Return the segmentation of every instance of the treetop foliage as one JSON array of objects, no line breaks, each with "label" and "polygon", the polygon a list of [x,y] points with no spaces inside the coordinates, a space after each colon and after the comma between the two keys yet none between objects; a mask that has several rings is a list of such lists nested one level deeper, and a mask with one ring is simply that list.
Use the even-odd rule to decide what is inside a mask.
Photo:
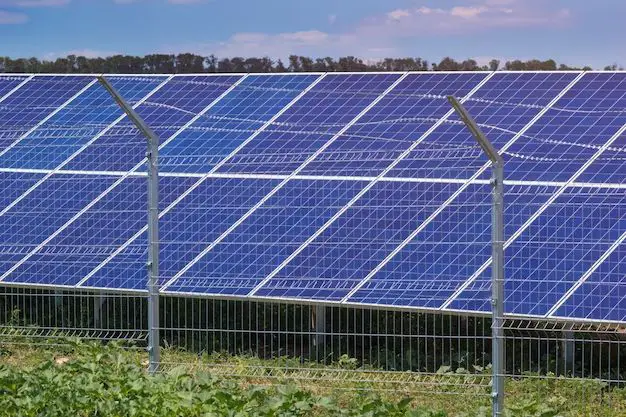
[{"label": "treetop foliage", "polygon": [[[18,58],[0,57],[0,73],[119,73],[140,74],[163,73],[257,73],[284,72],[328,72],[349,71],[354,72],[377,71],[456,71],[503,70],[526,71],[575,70],[591,70],[590,67],[576,68],[561,64],[551,59],[544,61],[534,59],[526,61],[516,60],[503,63],[494,59],[487,65],[480,65],[473,59],[458,61],[448,57],[435,64],[421,58],[387,58],[374,62],[367,61],[353,56],[341,57],[337,59],[329,57],[315,59],[303,56],[291,55],[286,63],[279,59],[275,61],[267,57],[259,58],[245,58],[239,57],[218,59],[215,55],[204,56],[188,53],[176,54],[153,54],[142,56],[116,55],[104,58],[89,58],[82,56],[71,55],[53,60],[41,60],[37,58]],[[619,67],[615,64],[604,68],[608,70],[615,70]]]}]

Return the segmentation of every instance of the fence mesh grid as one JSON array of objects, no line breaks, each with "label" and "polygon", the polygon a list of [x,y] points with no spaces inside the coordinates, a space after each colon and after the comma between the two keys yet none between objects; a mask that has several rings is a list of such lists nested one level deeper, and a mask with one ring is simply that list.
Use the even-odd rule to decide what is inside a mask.
[{"label": "fence mesh grid", "polygon": [[[403,73],[364,80],[357,75],[340,81],[330,75],[218,77],[111,77],[112,83],[160,138],[159,258],[161,372],[180,366],[264,385],[288,381],[324,389],[369,390],[464,396],[489,405],[492,349],[490,264],[492,207],[488,160],[438,90],[451,79],[418,83]],[[1,250],[6,262],[0,284],[0,344],[8,346],[54,346],[67,343],[67,338],[124,342],[131,350],[148,347],[147,256],[147,208],[146,141],[101,86],[88,76],[78,83],[70,77],[35,78],[1,104],[0,140],[8,143],[0,153],[5,190]],[[460,86],[468,108],[488,137],[501,148],[513,173],[505,187],[506,311],[533,309],[546,318],[503,318],[506,392],[512,399],[539,386],[550,391],[564,383],[575,387],[588,412],[626,412],[612,406],[614,389],[623,388],[626,375],[626,332],[622,323],[576,322],[561,319],[581,306],[605,305],[608,297],[618,309],[622,294],[606,293],[617,283],[603,281],[601,274],[620,269],[624,229],[624,189],[603,184],[575,185],[583,176],[577,172],[596,152],[595,164],[618,165],[624,150],[617,146],[585,145],[567,136],[525,130],[524,117],[545,108],[547,102],[529,102],[538,87],[521,88],[514,105],[504,97],[505,86],[494,86],[490,95],[475,94],[472,81]],[[544,158],[529,148],[508,146],[520,138],[563,151]],[[562,168],[567,177],[537,177],[537,169]],[[593,111],[614,120],[620,113],[604,104]],[[579,128],[591,123],[590,114],[573,112]],[[517,262],[525,262],[533,274],[516,276]],[[505,116],[496,124],[486,117],[496,109]],[[565,292],[566,288],[596,288],[586,293]],[[605,261],[591,272],[588,259]],[[55,102],[37,103],[50,94]],[[441,304],[457,313],[437,311]]]}]

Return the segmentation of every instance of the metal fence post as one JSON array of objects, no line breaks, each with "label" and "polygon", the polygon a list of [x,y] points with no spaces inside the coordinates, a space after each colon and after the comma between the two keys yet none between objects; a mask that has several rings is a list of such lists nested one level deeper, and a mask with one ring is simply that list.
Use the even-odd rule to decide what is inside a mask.
[{"label": "metal fence post", "polygon": [[160,141],[158,137],[143,120],[115,89],[104,76],[99,76],[98,79],[130,119],[146,138],[148,143],[146,156],[148,173],[148,259],[146,264],[148,272],[148,334],[149,372],[154,373],[158,370],[160,363],[159,310],[159,288],[158,284],[159,266],[159,243],[158,220],[159,216],[158,203],[159,199],[158,192],[158,149]]},{"label": "metal fence post", "polygon": [[504,222],[503,217],[504,199],[504,189],[503,185],[504,171],[502,158],[493,164],[493,175],[492,179],[493,195],[492,218],[492,302],[492,363],[493,379],[492,386],[493,408],[493,416],[502,416],[504,404],[504,349],[503,326],[504,304]]},{"label": "metal fence post", "polygon": [[504,303],[504,221],[503,217],[504,203],[504,160],[487,138],[461,103],[454,96],[449,96],[448,100],[459,115],[463,122],[479,144],[492,163],[492,177],[491,181],[492,191],[492,296],[491,302],[492,308],[492,416],[502,416],[504,412],[504,350],[503,327]]}]

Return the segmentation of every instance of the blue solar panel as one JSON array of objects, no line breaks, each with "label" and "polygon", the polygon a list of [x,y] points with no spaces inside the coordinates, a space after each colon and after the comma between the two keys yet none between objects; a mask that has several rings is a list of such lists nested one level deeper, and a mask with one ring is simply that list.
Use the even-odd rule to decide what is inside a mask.
[{"label": "blue solar panel", "polygon": [[18,86],[29,77],[16,75],[15,76],[11,75],[0,75],[0,103],[5,99],[5,95],[8,95],[12,90]]},{"label": "blue solar panel", "polygon": [[483,73],[469,74],[418,73],[409,75],[344,134],[304,169],[303,173],[315,175],[377,175],[390,164],[404,151],[450,110],[450,106],[443,97],[450,94],[463,98],[487,76]]},{"label": "blue solar panel", "polygon": [[595,160],[580,176],[578,181],[583,182],[614,183],[622,184],[626,183],[626,168],[624,162],[626,159],[626,131],[616,139],[614,143]]},{"label": "blue solar panel", "polygon": [[[537,73],[510,72],[480,73],[204,75],[180,76],[112,76],[107,77],[161,138],[160,177],[160,281],[163,292],[201,295],[269,298],[486,313],[490,310],[491,190],[485,156],[450,107],[445,95],[458,96],[491,140],[505,155],[506,313],[532,316],[626,322],[624,254],[626,227],[624,212],[626,74],[567,72]],[[0,75],[0,185],[4,190],[0,215],[0,281],[9,284],[140,290],[146,289],[146,180],[143,163],[147,143],[92,76],[37,76],[18,87],[27,77]]]},{"label": "blue solar panel", "polygon": [[257,75],[248,77],[244,80],[174,141],[161,151],[161,166],[164,171],[175,172],[208,172],[240,145],[246,139],[259,129],[300,93],[317,79],[320,75],[281,75],[277,76]]},{"label": "blue solar panel", "polygon": [[572,189],[560,197],[505,252],[507,267],[507,276],[505,286],[507,312],[526,314],[543,315],[557,302],[571,286],[602,254],[621,234],[625,230],[624,211],[626,196],[622,190]]},{"label": "blue solar panel", "polygon": [[[549,198],[557,192],[557,186],[537,186],[515,185],[506,187],[505,192],[506,197],[504,215],[504,237],[510,237],[523,226],[525,222],[533,216]],[[477,276],[464,288],[457,287],[458,294],[448,294],[448,308],[461,311],[490,311],[491,289],[491,269],[487,266],[485,271]],[[509,259],[505,273],[507,277],[515,270],[519,271],[520,265],[515,264],[523,259]],[[469,281],[480,269],[481,265],[476,268],[466,277]],[[484,231],[483,241],[489,240],[490,227]],[[487,262],[489,254],[480,258],[481,263]],[[483,219],[484,223],[489,223],[490,219]]]},{"label": "blue solar panel", "polygon": [[[445,184],[380,182],[361,198],[359,202],[336,221],[334,225],[312,242],[257,292],[258,296],[266,296],[340,301],[390,252],[396,247],[441,203],[451,194],[458,185]],[[393,286],[397,285],[392,276],[385,276],[386,285]],[[386,289],[377,294],[388,293]]]},{"label": "blue solar panel", "polygon": [[[63,162],[101,132],[112,122],[123,114],[122,110],[112,101],[108,92],[98,84],[94,84],[76,98],[37,129],[14,145],[11,149],[0,154],[0,167],[15,168],[52,169]],[[156,87],[162,79],[154,77],[135,79],[111,79],[115,87],[129,102],[135,102],[143,97]]]},{"label": "blue solar panel", "polygon": [[232,232],[168,287],[168,291],[183,292],[191,292],[233,295],[246,295],[270,272],[277,266],[296,248],[363,187],[364,182],[346,181],[307,181],[295,180],[289,182],[276,194],[247,218]]},{"label": "blue solar panel", "polygon": [[[197,113],[210,104],[238,80],[240,76],[189,77],[185,76],[177,76],[169,81],[145,102],[137,107],[137,112],[161,139],[162,144],[182,126],[193,118]],[[86,149],[68,165],[66,169],[87,170],[103,170],[126,171],[133,168],[142,161],[146,150],[146,140],[136,129],[132,128],[130,123],[127,119]]]},{"label": "blue solar panel", "polygon": [[568,181],[626,122],[626,76],[618,73],[586,73],[581,80],[536,123],[529,129],[523,140],[515,143],[507,152],[506,158],[507,178],[518,180]]},{"label": "blue solar panel", "polygon": [[3,150],[31,128],[35,126],[88,84],[94,78],[81,76],[37,76],[27,82],[11,95],[0,103],[0,151]]},{"label": "blue solar panel", "polygon": [[[465,106],[496,148],[502,148],[510,141],[552,100],[571,82],[576,78],[577,73],[497,73],[490,79],[466,102]],[[485,156],[478,152],[472,162],[466,157],[464,166],[458,165],[458,155],[463,155],[463,150],[474,140],[455,114],[449,119],[458,123],[445,123],[429,135],[428,143],[415,149],[389,174],[393,176],[419,178],[470,178],[486,161]],[[442,153],[444,149],[458,149],[457,153],[450,151]],[[517,137],[517,141],[525,139]]]},{"label": "blue solar panel", "polygon": [[400,74],[355,74],[351,75],[341,74],[328,74],[301,99],[279,118],[254,141],[242,150],[228,163],[221,168],[219,172],[259,173],[274,174],[287,174],[292,172],[302,164],[378,97],[399,78]]},{"label": "blue solar panel", "polygon": [[[133,177],[125,179],[76,220],[25,262],[10,277],[11,282],[33,282],[29,277],[37,277],[37,283],[52,285],[75,285],[117,249],[122,243],[147,222],[147,197],[146,178]],[[165,177],[160,182],[161,204],[165,205],[170,203],[187,189],[193,182],[193,178]],[[136,258],[143,261],[144,267],[136,268],[145,275],[146,240],[134,247]],[[112,279],[106,287],[120,285],[119,280]]]},{"label": "blue solar panel", "polygon": [[[609,257],[604,260],[594,272],[566,299],[561,308],[557,309],[554,315],[558,317],[571,318],[585,318],[604,321],[615,321],[626,322],[626,244],[622,243]],[[626,230],[626,226],[622,225],[622,230]]]},{"label": "blue solar panel", "polygon": [[[75,175],[63,175],[52,177],[1,217],[3,226],[0,230],[0,242],[6,242],[20,247],[20,259],[26,256],[88,203],[100,194],[106,187],[112,183],[112,179],[107,177]],[[4,281],[13,282],[40,282],[40,276],[29,274],[22,277],[19,268],[15,273],[5,276],[7,272],[15,266],[15,255],[8,259],[0,258],[0,272]]]},{"label": "blue solar panel", "polygon": [[[229,179],[212,179],[204,182],[178,204],[171,212],[164,216],[160,222],[161,258],[160,266],[162,283],[182,268],[211,241],[222,233],[251,206],[276,185],[277,181]],[[145,252],[147,236],[144,232],[139,238],[133,241],[115,257],[92,274],[82,286],[89,287],[105,287],[139,289],[146,289]]]},{"label": "blue solar panel", "polygon": [[[440,214],[442,220],[430,222],[426,228],[382,267],[360,290],[350,297],[349,301],[361,303],[436,308],[440,306],[443,302],[480,263],[490,255],[490,188],[484,185],[471,185],[459,198],[459,203],[451,205]],[[458,184],[448,185],[440,184],[441,191],[434,194],[434,201],[420,200],[414,205],[430,207],[431,212],[438,208],[451,195],[459,188]],[[411,224],[414,231],[419,225]]]}]

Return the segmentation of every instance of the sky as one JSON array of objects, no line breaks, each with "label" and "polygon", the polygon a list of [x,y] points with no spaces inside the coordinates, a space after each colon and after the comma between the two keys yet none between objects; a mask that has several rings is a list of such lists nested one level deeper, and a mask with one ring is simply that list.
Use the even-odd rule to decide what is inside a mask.
[{"label": "sky", "polygon": [[472,58],[483,64],[492,59],[555,59],[560,63],[576,66],[589,65],[597,69],[612,64],[626,65],[626,0],[0,0],[0,55],[51,59],[70,54],[92,57],[119,54],[179,53],[190,52],[221,57],[244,56],[268,56],[275,59],[294,54],[315,57],[354,55],[369,60],[391,57],[421,57],[434,62],[448,55],[456,59]]}]

